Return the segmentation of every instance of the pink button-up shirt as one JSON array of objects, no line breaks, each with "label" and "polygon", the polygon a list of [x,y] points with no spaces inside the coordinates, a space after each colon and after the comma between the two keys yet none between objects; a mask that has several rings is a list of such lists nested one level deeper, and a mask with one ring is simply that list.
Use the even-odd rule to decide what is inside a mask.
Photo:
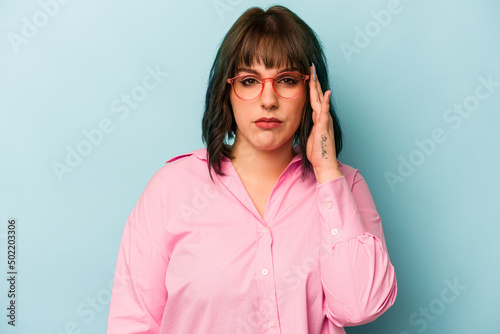
[{"label": "pink button-up shirt", "polygon": [[108,321],[108,334],[144,333],[179,334],[239,334],[262,333],[303,334],[329,334],[346,333],[342,327],[362,324],[374,320],[394,303],[397,289],[395,273],[387,252],[381,221],[365,181],[357,169],[338,163],[343,176],[322,184],[317,183],[313,174],[305,182],[301,181],[301,154],[296,155],[279,178],[270,196],[262,219],[230,160],[222,162],[222,169],[228,175],[222,178],[214,173],[214,184],[209,177],[206,160],[206,149],[200,149],[171,159],[153,175],[127,220],[119,249]]}]

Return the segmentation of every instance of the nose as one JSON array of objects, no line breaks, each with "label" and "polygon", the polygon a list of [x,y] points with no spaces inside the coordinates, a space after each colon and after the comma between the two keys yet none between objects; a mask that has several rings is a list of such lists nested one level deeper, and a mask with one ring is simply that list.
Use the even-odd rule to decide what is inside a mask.
[{"label": "nose", "polygon": [[264,87],[260,98],[262,107],[266,109],[267,110],[269,110],[277,108],[278,104],[278,96],[274,90],[273,85],[273,79],[269,78],[263,80]]}]

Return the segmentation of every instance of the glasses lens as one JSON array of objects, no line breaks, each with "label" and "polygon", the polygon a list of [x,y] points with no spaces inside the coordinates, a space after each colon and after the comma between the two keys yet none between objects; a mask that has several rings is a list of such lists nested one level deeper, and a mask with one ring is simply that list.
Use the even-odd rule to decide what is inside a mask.
[{"label": "glasses lens", "polygon": [[275,78],[275,88],[277,92],[281,97],[286,98],[293,98],[297,96],[301,93],[303,86],[304,82],[300,74],[296,73],[285,73]]},{"label": "glasses lens", "polygon": [[262,84],[258,77],[248,75],[250,76],[243,76],[236,79],[233,84],[236,93],[240,98],[245,99],[253,99],[257,97],[260,93],[262,88]]}]

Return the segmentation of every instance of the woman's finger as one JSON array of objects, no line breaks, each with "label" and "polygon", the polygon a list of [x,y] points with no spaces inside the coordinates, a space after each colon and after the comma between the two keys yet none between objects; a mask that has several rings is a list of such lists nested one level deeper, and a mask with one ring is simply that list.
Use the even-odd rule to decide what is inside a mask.
[{"label": "woman's finger", "polygon": [[315,72],[315,70],[314,65],[309,69],[311,69],[309,86],[310,88],[310,97],[311,101],[314,105],[313,104],[313,108],[318,107],[321,105],[323,99],[323,95],[319,81]]},{"label": "woman's finger", "polygon": [[313,67],[314,75],[313,73],[314,79],[314,83],[317,94],[318,100],[320,104],[323,102],[323,93],[320,82],[318,79],[316,69],[313,63]]},{"label": "woman's finger", "polygon": [[316,71],[316,70],[314,63],[311,67],[310,84],[311,91],[313,99],[314,100],[321,104],[323,100],[323,94],[320,82],[319,82]]}]

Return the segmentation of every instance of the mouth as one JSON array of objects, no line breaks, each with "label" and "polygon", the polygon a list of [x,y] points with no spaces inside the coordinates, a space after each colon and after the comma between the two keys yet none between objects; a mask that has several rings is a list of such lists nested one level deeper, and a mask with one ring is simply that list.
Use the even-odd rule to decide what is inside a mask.
[{"label": "mouth", "polygon": [[272,117],[273,118],[267,118],[263,117],[261,118],[260,118],[255,121],[256,126],[262,129],[273,129],[279,127],[283,122],[280,120],[276,118]]},{"label": "mouth", "polygon": [[270,122],[277,123],[282,123],[282,121],[276,118],[272,117],[273,118],[268,118],[262,117],[255,121],[255,123],[263,122],[270,123]]}]

